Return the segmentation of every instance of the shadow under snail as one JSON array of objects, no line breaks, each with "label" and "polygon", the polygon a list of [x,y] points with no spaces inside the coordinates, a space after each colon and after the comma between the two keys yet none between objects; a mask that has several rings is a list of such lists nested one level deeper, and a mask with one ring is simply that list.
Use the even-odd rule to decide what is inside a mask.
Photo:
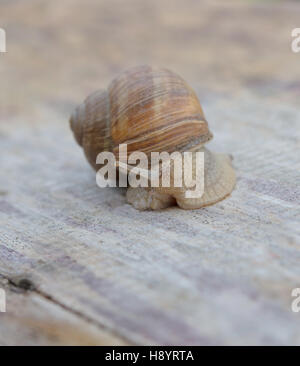
[{"label": "shadow under snail", "polygon": [[[204,192],[202,196],[197,198],[186,198],[187,186],[177,187],[171,182],[171,187],[128,187],[126,195],[127,201],[139,210],[151,209],[155,210],[168,207],[176,204],[184,209],[195,209],[213,204],[223,199],[231,193],[235,185],[235,173],[228,155],[210,152],[205,146],[212,136],[199,101],[195,93],[182,78],[173,72],[163,68],[153,68],[149,66],[139,66],[127,70],[114,79],[106,90],[97,91],[86,98],[84,102],[76,108],[70,119],[70,125],[77,142],[83,148],[86,158],[95,170],[99,169],[96,160],[98,153],[105,151],[113,152],[118,162],[120,150],[119,144],[127,144],[127,156],[136,151],[144,152],[150,159],[151,152],[166,152],[170,154],[177,151],[182,154],[188,151],[193,153],[204,152]],[[190,169],[195,170],[195,158]],[[174,169],[170,169],[173,174],[174,179]]]}]

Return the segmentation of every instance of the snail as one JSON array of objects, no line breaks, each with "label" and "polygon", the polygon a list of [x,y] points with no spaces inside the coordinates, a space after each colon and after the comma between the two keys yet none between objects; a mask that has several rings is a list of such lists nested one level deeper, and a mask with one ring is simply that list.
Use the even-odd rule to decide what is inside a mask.
[{"label": "snail", "polygon": [[[96,162],[97,156],[100,152],[107,151],[113,153],[117,160],[128,158],[131,153],[138,151],[142,152],[151,159],[151,153],[155,152],[180,153],[191,152],[193,156],[200,152],[204,155],[204,193],[199,197],[186,197],[187,187],[183,184],[180,188],[173,184],[169,187],[128,187],[126,195],[127,201],[139,210],[151,209],[155,210],[165,208],[176,204],[184,209],[194,209],[213,204],[229,196],[235,185],[235,175],[230,156],[211,152],[204,146],[214,137],[210,131],[198,98],[192,88],[177,74],[165,68],[154,68],[145,65],[131,68],[122,73],[111,82],[107,89],[98,91],[87,97],[83,103],[76,108],[70,119],[70,126],[77,142],[83,148],[86,158],[94,169],[98,170],[99,166]],[[126,156],[121,156],[120,144],[127,144]],[[194,158],[189,168],[194,173],[197,168],[197,162]],[[171,180],[175,178],[174,163],[172,163],[170,172]],[[119,175],[124,173],[119,167]]]}]

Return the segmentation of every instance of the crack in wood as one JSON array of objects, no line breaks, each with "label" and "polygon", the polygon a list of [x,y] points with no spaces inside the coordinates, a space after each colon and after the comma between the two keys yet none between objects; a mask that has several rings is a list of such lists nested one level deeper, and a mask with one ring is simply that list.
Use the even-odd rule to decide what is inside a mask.
[{"label": "crack in wood", "polygon": [[122,340],[128,345],[134,346],[139,344],[134,343],[129,339],[119,334],[115,331],[86,315],[66,305],[55,299],[50,295],[39,289],[30,278],[23,276],[18,275],[16,276],[12,275],[8,276],[0,273],[0,278],[1,278],[7,281],[9,285],[13,287],[13,291],[17,288],[19,291],[20,289],[23,294],[27,292],[33,292],[37,294],[48,301],[58,306],[64,310],[97,327],[101,331],[106,330],[114,336]]}]

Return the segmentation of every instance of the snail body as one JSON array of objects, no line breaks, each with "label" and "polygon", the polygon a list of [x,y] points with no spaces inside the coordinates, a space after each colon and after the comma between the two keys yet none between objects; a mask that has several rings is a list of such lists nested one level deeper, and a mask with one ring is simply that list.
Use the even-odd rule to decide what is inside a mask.
[{"label": "snail body", "polygon": [[[229,158],[224,155],[211,153],[204,146],[212,137],[200,103],[195,93],[180,76],[166,69],[155,69],[149,66],[139,66],[125,71],[112,81],[107,89],[96,92],[87,97],[83,103],[76,108],[70,119],[70,125],[76,140],[83,148],[86,158],[95,170],[99,169],[96,160],[98,153],[105,151],[112,152],[117,160],[126,160],[131,153],[141,150],[150,160],[151,152],[166,152],[170,154],[177,151],[181,153],[188,151],[195,153],[199,151],[204,152],[204,193],[201,198],[186,198],[184,194],[186,187],[164,187],[148,188],[142,187],[128,188],[127,195],[128,202],[138,209],[160,209],[177,203],[180,207],[187,209],[199,208],[217,202],[230,194],[235,184],[235,174]],[[122,143],[127,145],[126,156],[122,156],[122,151],[118,148]],[[192,169],[196,168],[194,163]]]}]

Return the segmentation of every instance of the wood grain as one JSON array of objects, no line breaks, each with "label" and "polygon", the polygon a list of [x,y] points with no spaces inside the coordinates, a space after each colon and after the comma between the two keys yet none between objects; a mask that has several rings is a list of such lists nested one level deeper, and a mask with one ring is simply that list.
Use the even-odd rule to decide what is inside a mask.
[{"label": "wood grain", "polygon": [[[36,291],[26,291],[2,277],[0,280],[0,287],[6,291],[7,313],[0,313],[1,328],[0,337],[0,345],[15,345],[22,346],[35,345],[39,346],[80,345],[90,346],[103,345],[128,345],[128,342],[121,340],[119,336],[114,335],[108,330],[94,324],[81,315],[74,313],[72,309],[68,309],[47,296]],[[10,281],[15,281],[16,277],[12,276]]]},{"label": "wood grain", "polygon": [[[0,55],[1,89],[0,135],[0,287],[7,290],[7,313],[0,313],[0,344],[119,344],[300,345],[300,315],[291,311],[291,289],[300,286],[299,200],[300,194],[299,131],[300,113],[298,104],[300,88],[299,55],[290,51],[290,33],[299,20],[300,5],[295,2],[272,3],[171,1],[127,1],[85,1],[51,1],[31,0],[2,2],[0,10],[7,33],[7,53]],[[158,212],[138,212],[125,202],[125,191],[118,189],[101,189],[96,186],[95,175],[74,140],[68,125],[68,118],[74,107],[93,90],[104,87],[117,72],[129,66],[145,63],[166,66],[186,78],[198,94],[214,138],[209,147],[213,150],[232,154],[238,178],[237,187],[229,198],[213,206],[191,212],[173,208]],[[25,291],[19,279],[28,279],[33,287]]]}]

